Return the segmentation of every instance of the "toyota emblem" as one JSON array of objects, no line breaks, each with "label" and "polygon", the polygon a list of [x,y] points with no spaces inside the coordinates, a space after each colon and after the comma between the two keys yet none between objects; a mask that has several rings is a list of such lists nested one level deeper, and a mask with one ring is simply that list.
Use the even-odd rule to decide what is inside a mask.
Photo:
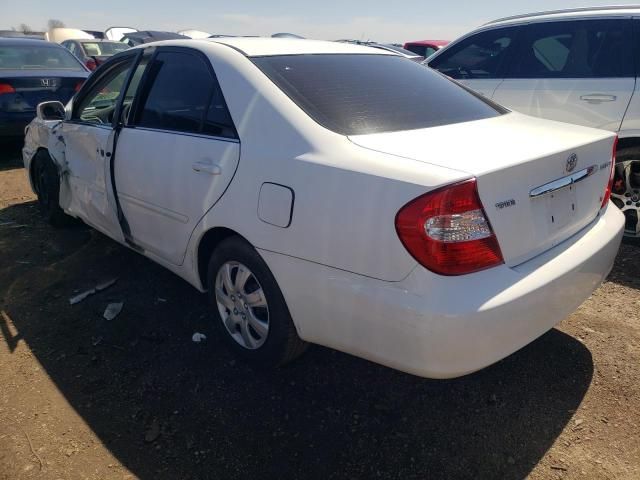
[{"label": "toyota emblem", "polygon": [[578,160],[578,158],[577,154],[573,153],[568,158],[566,162],[566,171],[567,173],[572,172],[575,168],[577,164]]}]

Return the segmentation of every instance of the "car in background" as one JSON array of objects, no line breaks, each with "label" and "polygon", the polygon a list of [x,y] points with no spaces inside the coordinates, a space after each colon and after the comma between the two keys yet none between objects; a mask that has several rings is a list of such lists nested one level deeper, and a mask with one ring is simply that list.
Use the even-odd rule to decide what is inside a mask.
[{"label": "car in background", "polygon": [[409,51],[395,44],[383,44],[375,42],[369,41],[351,40],[345,39],[337,40],[337,42],[366,46],[394,53],[403,57],[411,60],[417,62],[421,62],[425,60],[425,57],[418,55],[411,51]]},{"label": "car in background", "polygon": [[0,30],[0,37],[7,38],[21,38],[43,40],[45,39],[45,34],[42,32],[32,32],[26,33],[13,30]]},{"label": "car in background", "polygon": [[94,39],[95,37],[91,34],[83,30],[71,28],[61,27],[57,27],[48,30],[45,34],[45,38],[47,41],[54,42],[60,44],[64,41],[70,39]]},{"label": "car in background", "polygon": [[465,35],[433,55],[426,63],[430,66],[502,105],[519,112],[548,119],[603,129],[618,133],[619,139],[616,156],[618,162],[612,200],[626,215],[625,235],[640,241],[640,84],[638,80],[640,49],[637,39],[640,31],[640,7],[621,6],[568,9],[520,15],[495,20]]},{"label": "car in background", "polygon": [[92,39],[75,39],[62,41],[61,45],[66,48],[78,58],[89,70],[93,71],[101,64],[111,56],[130,48],[126,43],[106,40]]},{"label": "car in background", "polygon": [[166,40],[189,39],[191,38],[189,37],[172,32],[158,31],[137,31],[133,32],[125,33],[120,40],[131,47],[153,42]]},{"label": "car in background", "polygon": [[455,377],[483,368],[523,347],[568,315],[597,288],[613,266],[622,235],[624,216],[609,201],[615,133],[548,121],[506,110],[428,68],[385,50],[334,42],[264,38],[221,38],[172,41],[130,49],[111,58],[92,75],[66,108],[56,102],[43,103],[26,136],[22,158],[45,218],[58,226],[72,215],[174,272],[210,296],[210,320],[222,339],[240,356],[260,366],[279,366],[302,354],[307,342],[318,343],[425,377]]},{"label": "car in background", "polygon": [[137,32],[138,30],[134,28],[130,27],[120,27],[114,26],[116,27],[110,27],[105,30],[103,36],[105,39],[115,41],[121,41],[125,34],[130,33]]},{"label": "car in background", "polygon": [[200,31],[202,30],[190,29],[186,29],[188,30],[183,30],[176,32],[180,35],[191,38],[192,39],[197,39],[210,38],[212,34],[208,32]]},{"label": "car in background", "polygon": [[80,88],[89,74],[88,69],[73,55],[66,49],[57,44],[40,40],[0,38],[0,137],[22,137],[27,124],[36,116],[36,110],[39,103],[54,100],[66,103]]},{"label": "car in background", "polygon": [[422,40],[420,41],[416,41],[406,42],[403,46],[403,48],[423,57],[428,58],[436,52],[450,43],[449,41],[443,40]]}]

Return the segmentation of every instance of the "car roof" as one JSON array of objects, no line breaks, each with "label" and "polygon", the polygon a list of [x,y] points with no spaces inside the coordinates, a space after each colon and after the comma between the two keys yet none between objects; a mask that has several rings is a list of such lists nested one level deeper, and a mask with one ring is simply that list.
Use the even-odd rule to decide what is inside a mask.
[{"label": "car roof", "polygon": [[33,46],[51,48],[65,48],[55,43],[44,41],[40,39],[20,38],[0,37],[0,45],[5,46]]},{"label": "car roof", "polygon": [[585,7],[568,9],[537,12],[500,18],[487,23],[483,26],[491,26],[532,21],[537,21],[556,20],[578,18],[601,17],[609,15],[619,16],[640,14],[640,5],[621,5],[619,6]]},{"label": "car roof", "polygon": [[247,56],[299,55],[300,54],[367,54],[396,55],[391,52],[366,46],[339,42],[289,38],[274,38],[256,37],[252,38],[242,37],[225,37],[221,38],[213,38],[202,40],[203,41],[211,42],[226,45],[235,49]]},{"label": "car roof", "polygon": [[436,46],[444,46],[448,45],[451,41],[443,40],[421,40],[417,41],[412,41],[406,42],[406,45],[423,45],[427,46],[431,45]]}]

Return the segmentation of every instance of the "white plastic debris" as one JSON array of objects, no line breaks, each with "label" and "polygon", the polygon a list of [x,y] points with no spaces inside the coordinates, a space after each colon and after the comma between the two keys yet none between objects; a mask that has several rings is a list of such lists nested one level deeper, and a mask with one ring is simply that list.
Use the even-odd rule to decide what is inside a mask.
[{"label": "white plastic debris", "polygon": [[207,339],[206,335],[198,332],[195,332],[192,337],[192,341],[196,343],[199,343]]},{"label": "white plastic debris", "polygon": [[110,303],[106,308],[103,317],[108,321],[110,321],[117,317],[122,310],[124,302],[117,302],[115,303]]},{"label": "white plastic debris", "polygon": [[104,290],[110,287],[116,283],[118,279],[114,277],[113,279],[106,281],[95,286],[95,287],[81,293],[70,298],[69,301],[70,305],[73,305],[79,303],[88,297],[96,293]]}]

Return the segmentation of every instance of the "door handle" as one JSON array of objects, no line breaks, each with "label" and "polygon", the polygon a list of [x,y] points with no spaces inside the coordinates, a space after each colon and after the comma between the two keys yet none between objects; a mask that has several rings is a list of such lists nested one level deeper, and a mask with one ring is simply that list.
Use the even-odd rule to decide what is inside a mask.
[{"label": "door handle", "polygon": [[580,100],[595,104],[605,102],[611,102],[616,100],[617,96],[613,95],[603,94],[589,94],[580,96]]},{"label": "door handle", "polygon": [[210,174],[211,175],[221,175],[222,171],[220,166],[216,164],[203,162],[196,162],[192,164],[192,169],[197,172]]}]

